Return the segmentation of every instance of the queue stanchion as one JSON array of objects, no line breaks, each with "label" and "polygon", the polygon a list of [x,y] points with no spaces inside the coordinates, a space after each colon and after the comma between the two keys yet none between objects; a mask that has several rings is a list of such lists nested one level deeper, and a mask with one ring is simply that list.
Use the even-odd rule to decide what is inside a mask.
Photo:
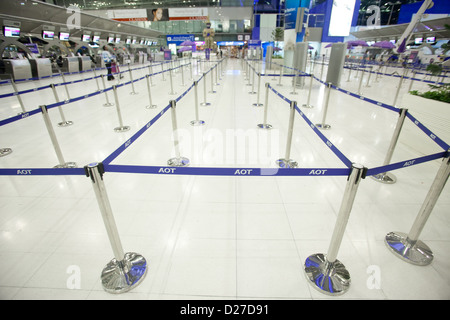
[{"label": "queue stanchion", "polygon": [[359,95],[362,95],[361,88],[364,76],[365,71],[364,67],[361,71],[361,75],[358,88],[358,91],[357,91]]},{"label": "queue stanchion", "polygon": [[269,88],[269,83],[267,83],[265,84],[266,90],[265,95],[264,114],[264,120],[262,124],[258,124],[257,126],[262,129],[271,129],[272,127],[273,126],[267,123],[268,106]]},{"label": "queue stanchion", "polygon": [[148,91],[149,101],[149,105],[145,107],[148,109],[152,109],[157,108],[157,105],[153,105],[152,101],[151,88],[151,75],[147,74],[146,77]]},{"label": "queue stanchion", "polygon": [[193,126],[200,126],[205,124],[205,121],[201,120],[199,120],[198,100],[198,81],[194,81],[193,85],[194,85],[195,106],[195,120],[193,120],[189,123]]},{"label": "queue stanchion", "polygon": [[328,83],[327,88],[326,98],[324,103],[324,107],[322,121],[320,124],[316,124],[317,127],[323,129],[330,129],[331,127],[331,125],[325,123],[326,118],[328,109],[329,99],[331,91],[331,83]]},{"label": "queue stanchion", "polygon": [[189,159],[180,155],[179,140],[178,135],[178,131],[176,115],[176,103],[175,99],[170,101],[171,109],[172,124],[173,132],[173,136],[175,153],[175,157],[168,160],[168,162],[167,162],[169,166],[181,167],[188,166],[190,162]]},{"label": "queue stanchion", "polygon": [[66,91],[67,99],[64,101],[67,101],[71,99],[70,96],[70,94],[67,86],[66,81],[64,74],[60,71],[60,75],[63,81],[65,90]]},{"label": "queue stanchion", "polygon": [[258,73],[258,80],[257,97],[257,102],[252,104],[252,105],[257,107],[262,106],[264,105],[261,103],[260,102],[260,89],[261,75],[262,74]]},{"label": "queue stanchion", "polygon": [[[152,75],[153,75],[153,68],[151,62],[149,65],[149,74]],[[154,86],[152,79],[152,77],[150,77],[150,86]]]},{"label": "queue stanchion", "polygon": [[106,86],[104,78],[104,75],[101,75],[103,86],[105,91],[104,91],[106,99],[106,103],[102,105],[105,107],[109,107],[114,105],[114,103],[111,103],[109,100],[109,98],[106,90]]},{"label": "queue stanchion", "polygon": [[302,107],[309,108],[313,108],[313,107],[310,103],[311,94],[313,82],[314,76],[313,74],[310,74],[310,79],[308,95],[306,104],[303,104]]},{"label": "queue stanchion", "polygon": [[184,66],[179,67],[181,68],[182,79],[182,83],[181,86],[187,86],[185,85],[184,74]]},{"label": "queue stanchion", "polygon": [[207,103],[206,90],[206,73],[203,73],[203,82],[204,86],[203,84],[204,92],[204,102],[201,103],[202,106],[208,106],[212,104],[208,102]]},{"label": "queue stanchion", "polygon": [[351,75],[352,67],[353,64],[350,64],[348,76],[347,82],[348,82],[352,81],[350,79]]},{"label": "queue stanchion", "polygon": [[130,75],[130,79],[132,88],[132,92],[129,93],[132,95],[136,95],[139,93],[135,92],[134,82],[132,74],[132,71],[130,67],[130,63],[128,63],[128,70]]},{"label": "queue stanchion", "polygon": [[130,130],[130,126],[125,126],[124,127],[121,113],[120,108],[119,100],[117,92],[117,88],[114,84],[112,87],[113,89],[115,100],[116,108],[119,121],[119,127],[114,128],[114,131],[117,132],[125,132]]},{"label": "queue stanchion", "polygon": [[54,168],[74,168],[77,166],[75,162],[67,162],[65,161],[59,144],[50,119],[46,105],[41,105],[40,107],[46,127],[48,132],[55,151],[56,155],[58,159],[59,163],[58,165],[54,166]]},{"label": "queue stanchion", "polygon": [[416,70],[415,72],[414,70],[413,75],[411,78],[410,84],[408,90],[409,93],[412,89],[412,87],[414,80],[414,79],[416,75]]},{"label": "queue stanchion", "polygon": [[425,266],[430,264],[434,257],[432,250],[423,242],[419,238],[420,235],[449,177],[450,173],[450,150],[447,150],[447,154],[443,159],[440,167],[414,222],[408,234],[400,232],[391,232],[386,235],[385,242],[389,250],[402,260],[415,265]]},{"label": "queue stanchion", "polygon": [[393,105],[395,107],[397,107],[397,101],[399,94],[402,84],[404,76],[403,74],[400,78],[400,80],[397,87],[396,93],[394,98]]},{"label": "queue stanchion", "polygon": [[295,69],[294,72],[292,82],[292,92],[291,90],[290,94],[296,95],[298,94],[295,89],[296,89],[296,82]]},{"label": "queue stanchion", "polygon": [[170,95],[174,95],[177,93],[173,91],[173,79],[172,70],[174,69],[170,68],[169,71],[170,80],[170,84],[171,92],[169,92]]},{"label": "queue stanchion", "polygon": [[118,294],[127,292],[138,286],[144,280],[147,270],[147,261],[143,256],[137,253],[131,252],[124,253],[124,252],[117,227],[107,193],[104,181],[104,175],[105,171],[102,163],[92,163],[84,167],[86,174],[91,180],[101,214],[113,252],[114,257],[103,269],[101,275],[101,282],[104,290],[109,293]]},{"label": "queue stanchion", "polygon": [[[399,112],[399,117],[397,121],[396,127],[395,127],[393,136],[391,140],[389,148],[384,161],[383,166],[385,166],[389,164],[392,158],[393,153],[399,137],[408,110],[401,108]],[[394,184],[397,180],[393,174],[389,172],[384,172],[371,177],[375,180],[387,184]]]},{"label": "queue stanchion", "polygon": [[283,86],[283,84],[281,82],[283,76],[284,66],[280,66],[279,82],[277,85],[278,86]]},{"label": "queue stanchion", "polygon": [[164,62],[161,63],[162,73],[161,71],[162,77],[162,81],[166,81],[165,78],[165,77]]},{"label": "queue stanchion", "polygon": [[[62,127],[66,127],[71,125],[74,123],[71,121],[66,121],[64,113],[60,105],[58,105],[58,109],[60,113],[61,119],[62,121],[58,123],[58,126]],[[59,103],[60,101],[54,84],[50,84],[50,86],[52,89],[56,102]]]},{"label": "queue stanchion", "polygon": [[214,86],[213,81],[214,83],[213,74],[214,68],[211,68],[209,72],[210,74],[210,79],[211,91],[208,92],[211,93],[216,93],[215,89],[214,91]]},{"label": "queue stanchion", "polygon": [[255,80],[255,75],[256,71],[257,70],[253,69],[252,76],[252,90],[248,93],[250,94],[254,94],[258,93],[254,90]]},{"label": "queue stanchion", "polygon": [[370,80],[372,72],[372,68],[374,67],[370,66],[369,68],[370,68],[366,84],[366,87],[371,87],[370,84]]},{"label": "queue stanchion", "polygon": [[351,172],[347,180],[346,187],[328,250],[327,254],[319,253],[311,255],[305,260],[304,271],[309,282],[313,287],[322,293],[329,295],[341,295],[348,291],[351,283],[351,279],[350,274],[344,265],[336,258],[343,238],[359,184],[362,178],[365,178],[366,168],[358,164],[352,164]]},{"label": "queue stanchion", "polygon": [[14,94],[17,98],[19,102],[20,106],[22,110],[22,112],[18,114],[22,114],[26,113],[23,102],[19,93],[17,87],[13,78],[11,74],[11,77],[10,82],[15,92]]},{"label": "queue stanchion", "polygon": [[295,117],[295,111],[297,104],[295,101],[291,101],[290,106],[290,113],[288,131],[286,147],[285,158],[277,159],[276,164],[281,168],[294,168],[298,167],[298,163],[290,158],[291,147],[293,134],[294,121]]},{"label": "queue stanchion", "polygon": [[96,68],[92,68],[92,70],[94,74],[94,78],[96,82],[97,87],[97,91],[100,91],[101,90],[100,87],[98,80],[98,77],[96,72]]},{"label": "queue stanchion", "polygon": [[6,156],[12,153],[12,149],[10,148],[1,148],[0,151],[0,157]]}]

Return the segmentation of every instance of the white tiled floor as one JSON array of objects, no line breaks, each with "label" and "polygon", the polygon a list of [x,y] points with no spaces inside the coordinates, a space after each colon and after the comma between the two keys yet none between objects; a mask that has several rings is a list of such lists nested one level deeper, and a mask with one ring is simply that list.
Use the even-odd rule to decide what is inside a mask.
[{"label": "white tiled floor", "polygon": [[[409,231],[439,167],[440,159],[395,171],[398,181],[395,185],[381,184],[367,177],[361,182],[338,256],[353,277],[350,289],[345,295],[336,298],[323,295],[308,284],[303,272],[303,263],[310,254],[327,251],[346,183],[346,177],[255,177],[162,175],[106,172],[104,179],[124,250],[142,253],[149,263],[148,273],[142,284],[129,293],[114,296],[105,292],[100,283],[100,272],[113,255],[90,180],[84,176],[0,176],[0,299],[450,299],[450,186],[445,187],[420,237],[432,248],[435,258],[431,265],[424,267],[410,265],[393,256],[385,247],[384,236],[391,231]],[[200,118],[207,123],[202,127],[193,127],[188,123],[195,118],[193,90],[176,105],[182,155],[189,158],[193,167],[226,167],[272,168],[276,159],[284,157],[289,113],[289,105],[271,93],[269,99],[268,121],[275,129],[264,133],[255,126],[263,121],[263,109],[251,106],[257,100],[244,78],[241,61],[235,59],[224,62],[224,75],[214,94],[206,93],[210,107],[199,107]],[[132,127],[128,133],[114,133],[118,120],[115,107],[106,108],[104,94],[64,106],[65,119],[75,121],[73,126],[55,129],[65,160],[76,162],[80,168],[90,163],[103,160],[187,88],[181,86],[181,73],[176,73],[174,79],[175,95],[170,95],[169,77],[155,76],[152,97],[158,109],[146,109],[148,99],[146,81],[135,82],[137,96],[130,95],[130,86],[118,89],[124,124]],[[327,119],[333,127],[324,133],[349,159],[370,168],[382,165],[397,118],[397,114],[337,92],[332,92]],[[0,147],[12,147],[13,153],[0,159],[0,168],[50,168],[58,163],[41,115],[37,115],[0,127]],[[173,156],[172,124],[169,111],[111,164],[162,166]],[[291,158],[306,168],[345,168],[342,163],[297,114],[295,121]],[[442,151],[439,147],[407,120],[391,162],[406,160]],[[364,89],[364,95],[391,104],[398,79],[385,76]],[[291,78],[284,78],[279,88],[277,78],[263,77],[260,101],[264,103],[264,83],[269,80],[274,88],[300,105],[306,102],[307,86],[292,96]],[[312,91],[312,109],[302,109],[314,124],[322,120],[323,86],[315,82]],[[27,110],[55,102],[51,90],[43,90],[22,96]],[[16,97],[2,99],[0,114],[3,120],[20,112]],[[69,87],[72,98],[96,91],[96,85],[92,80]],[[18,84],[20,90],[50,84],[50,79]],[[358,80],[348,81],[345,72],[341,86],[356,93]],[[379,287],[373,289],[368,284],[374,267],[381,281]],[[61,120],[58,111],[52,108],[50,114],[54,124]],[[203,82],[199,82],[199,102],[203,102]],[[79,275],[79,287],[72,288],[74,275]],[[135,79],[144,75],[147,69],[133,72]],[[10,92],[11,86],[1,86],[0,93]],[[65,99],[65,90],[58,87],[60,98]],[[194,78],[198,79],[197,68],[194,64]],[[185,69],[185,84],[190,83]],[[75,74],[66,80],[80,78]],[[211,88],[208,74],[207,91]]]}]

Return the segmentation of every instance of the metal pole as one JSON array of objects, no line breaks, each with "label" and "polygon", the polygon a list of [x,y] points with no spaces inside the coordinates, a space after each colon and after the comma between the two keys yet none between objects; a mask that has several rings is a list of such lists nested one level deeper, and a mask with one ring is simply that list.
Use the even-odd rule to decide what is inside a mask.
[{"label": "metal pole", "polygon": [[258,80],[257,97],[257,102],[252,104],[254,105],[252,106],[256,106],[258,107],[264,105],[260,103],[260,89],[261,75],[262,74],[258,73]]},{"label": "metal pole", "polygon": [[101,278],[103,288],[107,292],[117,294],[129,291],[139,285],[145,277],[147,269],[147,262],[142,255],[135,253],[124,253],[122,245],[104,183],[103,176],[105,171],[102,163],[92,163],[84,167],[87,177],[90,177],[97,201],[113,252],[114,257],[106,266],[102,271]]},{"label": "metal pole", "polygon": [[331,127],[331,125],[325,124],[325,121],[327,114],[328,107],[330,94],[331,92],[331,83],[328,83],[326,97],[324,104],[324,108],[323,113],[322,123],[318,124],[316,124],[317,127],[323,129],[330,129]]},{"label": "metal pole", "polygon": [[132,70],[130,68],[130,63],[128,63],[128,68],[130,75],[131,84],[132,88],[132,92],[130,92],[131,95],[135,95],[139,93],[135,92],[134,83],[132,74]]},{"label": "metal pole", "polygon": [[170,78],[170,82],[171,92],[168,94],[173,95],[174,95],[177,93],[173,91],[173,81],[172,76],[173,78],[172,72],[172,68],[169,69]]},{"label": "metal pole", "polygon": [[[64,85],[67,97],[66,101],[70,100],[71,99],[70,96],[66,82],[66,80],[64,75],[60,70],[60,74],[62,78]],[[97,84],[98,86],[98,83]]]},{"label": "metal pole", "polygon": [[295,89],[297,88],[295,88],[296,86],[296,75],[295,77],[296,73],[295,75],[296,70],[294,70],[292,82],[292,92],[290,92],[290,94],[297,95],[297,93]]},{"label": "metal pole", "polygon": [[404,76],[403,74],[400,78],[400,81],[399,81],[395,96],[393,104],[393,106],[396,106],[399,93],[403,80]]},{"label": "metal pole", "polygon": [[371,73],[372,75],[372,68],[374,67],[370,66],[370,70],[368,76],[367,82],[366,83],[366,87],[371,87],[369,83],[370,83]]},{"label": "metal pole", "polygon": [[308,257],[305,262],[304,269],[310,284],[324,294],[333,295],[339,295],[344,293],[349,289],[351,280],[349,272],[346,268],[337,258],[337,256],[344,234],[360,181],[364,177],[366,170],[362,165],[356,164],[352,164],[351,172],[348,178],[343,198],[327,254],[319,253],[314,254]]},{"label": "metal pole", "polygon": [[[389,148],[384,161],[383,166],[385,166],[389,164],[392,158],[393,153],[399,137],[408,110],[401,108],[399,112],[399,116]],[[392,173],[386,172],[376,175],[372,176],[373,179],[380,182],[388,184],[392,184],[397,181],[396,177]]]},{"label": "metal pole", "polygon": [[130,126],[124,126],[120,109],[119,99],[118,98],[117,89],[115,85],[112,86],[113,90],[116,104],[116,108],[119,121],[119,127],[114,128],[114,131],[117,132],[125,132],[129,130],[130,130]]},{"label": "metal pole", "polygon": [[182,78],[182,84],[180,85],[185,86],[184,77],[184,66],[179,67],[181,68]]},{"label": "metal pole", "polygon": [[105,92],[106,102],[106,103],[102,105],[105,107],[109,107],[114,105],[114,103],[110,103],[106,89],[106,83],[105,85],[104,75],[101,75],[103,86],[105,91],[103,92]]},{"label": "metal pole", "polygon": [[157,105],[153,105],[152,101],[151,90],[151,75],[148,75],[147,73],[146,78],[148,91],[149,101],[149,105],[145,107],[148,109],[152,109],[157,108]]},{"label": "metal pole", "polygon": [[22,110],[22,112],[18,114],[21,114],[26,113],[23,102],[17,88],[14,80],[12,76],[11,77],[10,81],[12,85],[15,92],[15,94],[18,100]]},{"label": "metal pole", "polygon": [[279,82],[277,85],[278,86],[283,86],[281,82],[282,79],[284,66],[280,66],[280,69]]},{"label": "metal pole", "polygon": [[269,92],[269,83],[267,83],[265,84],[266,90],[265,95],[264,114],[264,120],[262,124],[258,124],[257,126],[262,129],[271,129],[273,125],[267,124],[268,102]]},{"label": "metal pole", "polygon": [[[58,122],[58,126],[63,127],[69,126],[73,124],[73,122],[71,121],[66,121],[63,111],[60,105],[58,105],[58,109],[60,113],[62,121],[59,124]],[[54,84],[50,84],[50,86],[52,89],[53,93],[55,97],[56,102],[59,103],[60,101],[55,87]]]},{"label": "metal pole", "polygon": [[6,156],[12,153],[12,149],[10,148],[1,148],[0,151],[0,157]]},{"label": "metal pole", "polygon": [[206,73],[203,73],[204,93],[204,102],[200,104],[203,106],[208,106],[212,104],[208,102],[207,103],[206,96]]},{"label": "metal pole", "polygon": [[255,77],[256,70],[253,70],[252,75],[252,90],[248,93],[251,94],[256,94],[255,89],[254,91]]},{"label": "metal pole", "polygon": [[40,106],[44,121],[51,140],[57,157],[60,165],[56,165],[55,168],[75,168],[77,163],[73,162],[67,162],[65,161],[60,147],[49,116],[47,108],[44,104]]},{"label": "metal pole", "polygon": [[174,147],[175,151],[175,157],[168,160],[168,165],[170,166],[174,166],[181,167],[188,166],[190,162],[188,158],[182,157],[180,155],[179,143],[178,132],[176,114],[176,103],[175,99],[170,101],[171,107],[172,124],[173,130]]},{"label": "metal pole", "polygon": [[96,79],[97,88],[98,90],[96,91],[101,91],[100,86],[98,81],[98,77],[96,73],[96,69],[95,68],[91,69],[93,70],[95,81]]},{"label": "metal pole", "polygon": [[314,77],[312,73],[310,76],[309,90],[306,104],[303,104],[302,107],[308,108],[312,108],[314,107],[310,104],[311,92],[313,83],[313,79]]},{"label": "metal pole", "polygon": [[364,67],[361,71],[361,75],[358,88],[358,91],[357,91],[359,95],[362,95],[361,90],[361,88],[364,76],[365,71]]},{"label": "metal pole", "polygon": [[194,120],[189,123],[193,126],[197,126],[204,125],[205,123],[205,121],[201,120],[199,120],[198,99],[198,81],[194,81],[194,85],[195,101],[195,120]]},{"label": "metal pole", "polygon": [[284,168],[293,168],[298,167],[298,163],[290,158],[291,145],[292,143],[293,130],[295,115],[295,110],[297,105],[297,101],[291,101],[290,106],[290,114],[288,130],[287,141],[286,147],[285,158],[279,159],[276,162],[279,167]]},{"label": "metal pole", "polygon": [[166,62],[162,62],[161,64],[162,70],[161,75],[162,73],[162,81],[166,81],[165,78],[164,63]]},{"label": "metal pole", "polygon": [[354,64],[350,64],[348,77],[347,82],[350,82],[350,78],[352,69],[352,65]]},{"label": "metal pole", "polygon": [[443,160],[431,187],[408,234],[397,232],[391,232],[386,235],[385,242],[388,248],[392,252],[399,258],[412,264],[423,266],[428,265],[433,261],[433,252],[427,245],[418,239],[441,193],[445,186],[450,174],[450,154],[448,151],[446,156]]},{"label": "metal pole", "polygon": [[[149,74],[152,75],[153,75],[153,71],[152,64],[150,64],[149,67]],[[154,86],[152,79],[152,77],[150,77],[150,86]]]},{"label": "metal pole", "polygon": [[211,91],[208,92],[210,93],[216,93],[215,89],[214,91],[213,76],[214,68],[211,68],[209,72],[210,72],[210,77]]},{"label": "metal pole", "polygon": [[411,91],[415,76],[416,76],[416,70],[415,72],[414,70],[413,75],[411,78],[410,84],[408,90],[408,92]]}]

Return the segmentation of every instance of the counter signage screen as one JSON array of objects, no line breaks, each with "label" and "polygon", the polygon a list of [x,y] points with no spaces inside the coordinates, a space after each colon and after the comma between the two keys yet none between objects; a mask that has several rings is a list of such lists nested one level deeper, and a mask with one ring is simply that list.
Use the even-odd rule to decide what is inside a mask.
[{"label": "counter signage screen", "polygon": [[100,36],[93,36],[93,42],[99,42],[100,38]]},{"label": "counter signage screen", "polygon": [[348,36],[350,32],[351,22],[352,22],[353,14],[355,7],[355,0],[334,0],[333,2],[330,21],[329,26],[329,36]]},{"label": "counter signage screen", "polygon": [[59,35],[59,39],[62,41],[68,41],[69,39],[70,34],[65,32],[60,32]]},{"label": "counter signage screen", "polygon": [[20,35],[20,28],[14,27],[4,26],[3,29],[5,38],[6,37],[19,37]]},{"label": "counter signage screen", "polygon": [[45,40],[53,40],[54,38],[54,31],[50,31],[44,30],[42,33],[44,41]]},{"label": "counter signage screen", "polygon": [[85,42],[89,42],[91,38],[91,36],[86,34],[85,33],[82,37],[82,41]]}]

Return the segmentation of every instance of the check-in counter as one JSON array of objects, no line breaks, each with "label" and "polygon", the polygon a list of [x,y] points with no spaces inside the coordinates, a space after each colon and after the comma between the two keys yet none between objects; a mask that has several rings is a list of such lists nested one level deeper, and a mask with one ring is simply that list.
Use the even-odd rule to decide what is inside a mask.
[{"label": "check-in counter", "polygon": [[103,59],[101,56],[96,56],[96,67],[99,68],[104,68],[106,67]]},{"label": "check-in counter", "polygon": [[52,74],[52,67],[50,59],[46,58],[40,58],[36,59],[30,59],[30,63],[33,77],[36,78],[40,78],[53,75]]},{"label": "check-in counter", "polygon": [[63,60],[63,64],[62,71],[65,72],[71,72],[69,73],[75,72],[79,72],[79,64],[78,57],[64,57]]},{"label": "check-in counter", "polygon": [[79,61],[79,71],[85,71],[90,70],[92,69],[92,65],[91,63],[92,61],[90,57],[86,56],[80,56],[82,57],[78,57]]},{"label": "check-in counter", "polygon": [[9,60],[5,59],[4,61],[5,69],[5,73],[12,75],[13,79],[15,80],[28,79],[32,78],[32,72],[30,62],[26,59]]}]

